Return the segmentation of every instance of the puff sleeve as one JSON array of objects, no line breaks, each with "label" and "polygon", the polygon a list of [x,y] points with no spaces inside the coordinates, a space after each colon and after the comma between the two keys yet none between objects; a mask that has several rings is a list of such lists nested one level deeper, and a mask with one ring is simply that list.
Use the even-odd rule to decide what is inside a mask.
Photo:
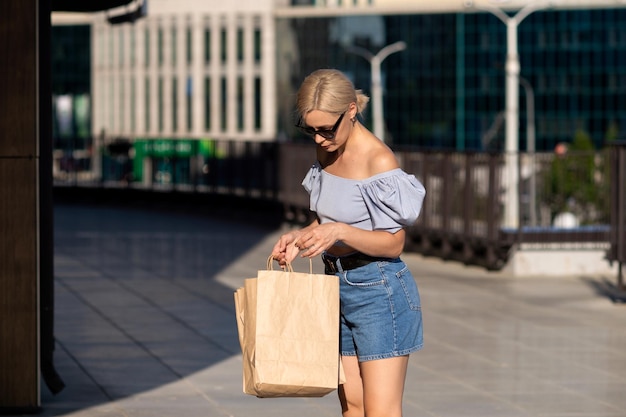
[{"label": "puff sleeve", "polygon": [[320,192],[321,184],[321,165],[317,161],[309,170],[306,175],[302,182],[302,185],[307,192],[309,193],[310,197],[310,209],[315,212],[317,207],[314,207],[314,202],[318,201]]},{"label": "puff sleeve", "polygon": [[373,230],[384,230],[395,232],[406,226],[412,226],[419,216],[426,192],[424,187],[414,175],[408,174],[400,169],[396,169],[387,175],[373,177],[370,181],[365,182],[360,185],[361,192],[366,206],[370,214]]}]

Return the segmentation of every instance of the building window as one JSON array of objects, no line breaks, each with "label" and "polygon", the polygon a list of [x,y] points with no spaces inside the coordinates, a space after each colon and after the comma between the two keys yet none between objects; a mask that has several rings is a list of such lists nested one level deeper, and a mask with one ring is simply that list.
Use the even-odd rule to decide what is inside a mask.
[{"label": "building window", "polygon": [[157,107],[158,105],[157,113],[158,121],[157,119],[158,127],[158,131],[163,133],[163,125],[164,105],[163,94],[164,90],[163,85],[163,78],[159,76],[158,81],[158,88]]},{"label": "building window", "polygon": [[239,63],[243,62],[244,58],[244,34],[243,29],[239,28],[237,31],[237,59]]},{"label": "building window", "polygon": [[544,31],[540,31],[537,35],[537,43],[539,48],[544,49],[547,45],[546,35]]},{"label": "building window", "polygon": [[193,80],[191,76],[187,76],[186,83],[186,104],[185,102],[186,109],[186,117],[187,131],[191,133],[193,126],[192,101],[193,91]]},{"label": "building window", "polygon": [[484,51],[488,51],[490,49],[492,42],[491,38],[490,33],[484,32],[480,34],[480,49]]},{"label": "building window", "polygon": [[109,124],[113,129],[115,125],[115,116],[116,112],[115,103],[115,81],[113,76],[110,76],[109,81],[108,97],[109,111]]},{"label": "building window", "polygon": [[125,84],[124,79],[120,79],[119,86],[119,130],[124,132],[125,128],[125,102],[126,104],[125,97]]},{"label": "building window", "polygon": [[221,131],[225,132],[227,128],[227,81],[225,77],[221,77],[221,98],[220,102],[221,108],[221,121],[220,125]]},{"label": "building window", "polygon": [[111,31],[108,35],[108,43],[109,47],[108,49],[109,55],[108,53],[109,59],[109,68],[113,68],[114,62],[114,33]]},{"label": "building window", "polygon": [[135,42],[136,40],[135,27],[134,26],[130,28],[130,66],[134,69],[136,58],[135,59],[136,48]]},{"label": "building window", "polygon": [[261,30],[257,28],[254,33],[254,61],[258,64],[261,60],[262,47],[261,46]]},{"label": "building window", "polygon": [[124,28],[120,28],[119,35],[119,68],[123,68],[125,64],[124,59],[124,51],[125,53],[124,45],[125,47],[124,38]]},{"label": "building window", "polygon": [[149,77],[145,77],[145,89],[144,87],[145,94],[144,101],[145,117],[144,121],[145,125],[145,131],[148,132],[150,131],[150,126],[151,122],[150,117],[150,108],[151,104],[150,95],[150,82]]},{"label": "building window", "polygon": [[614,92],[618,91],[618,87],[617,76],[616,74],[609,74],[607,78],[607,88],[609,92],[614,93]]},{"label": "building window", "polygon": [[210,131],[211,129],[211,77],[205,77],[204,86],[204,123],[205,131]]},{"label": "building window", "polygon": [[488,75],[484,75],[480,76],[480,87],[479,89],[481,93],[488,93],[492,91],[493,89],[492,83],[493,79],[493,77],[487,74]]},{"label": "building window", "polygon": [[136,93],[135,78],[131,76],[130,81],[130,129],[133,134],[136,130],[136,123],[135,119],[136,115]]},{"label": "building window", "polygon": [[150,63],[150,33],[149,28],[146,28],[144,34],[145,40],[144,45],[144,49],[145,57],[144,55],[145,61],[145,68],[149,67]]},{"label": "building window", "polygon": [[172,97],[171,101],[172,105],[171,107],[172,113],[172,131],[177,133],[178,127],[178,100],[177,102],[178,94],[178,87],[177,78],[174,76],[172,79]]},{"label": "building window", "polygon": [[254,124],[255,130],[260,131],[261,129],[262,103],[262,91],[261,86],[262,86],[260,77],[256,77],[254,81]]},{"label": "building window", "polygon": [[159,26],[157,33],[157,53],[158,59],[157,57],[158,62],[158,66],[161,67],[163,63],[163,53],[164,55],[163,46],[163,29]]},{"label": "building window", "polygon": [[205,64],[209,64],[211,60],[211,32],[209,28],[206,28],[204,32],[204,60]]},{"label": "building window", "polygon": [[220,40],[221,42],[220,51],[221,61],[222,63],[226,63],[227,59],[227,32],[225,28],[224,27],[221,31],[221,36]]},{"label": "building window", "polygon": [[177,33],[176,28],[174,25],[171,29],[171,59],[172,67],[176,67],[177,61]]},{"label": "building window", "polygon": [[186,61],[188,65],[192,65],[191,64],[193,60],[192,51],[192,31],[190,27],[186,27]]},{"label": "building window", "polygon": [[102,30],[98,30],[98,38],[97,36],[98,42],[98,49],[97,47],[98,55],[97,53],[98,60],[97,64],[99,68],[100,67],[104,66],[105,56],[106,52],[105,43],[105,32]]},{"label": "building window", "polygon": [[237,96],[236,100],[237,106],[237,130],[241,132],[244,130],[244,81],[242,77],[237,77],[237,90],[236,92]]}]

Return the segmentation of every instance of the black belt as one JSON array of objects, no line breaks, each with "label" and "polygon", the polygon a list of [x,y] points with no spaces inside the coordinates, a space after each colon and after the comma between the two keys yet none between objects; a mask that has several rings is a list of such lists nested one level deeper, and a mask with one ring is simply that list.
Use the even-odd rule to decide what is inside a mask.
[{"label": "black belt", "polygon": [[323,254],[322,259],[325,265],[325,274],[334,274],[339,271],[338,262],[339,261],[342,270],[346,271],[354,269],[368,264],[374,262],[386,259],[387,258],[373,257],[359,252],[357,252],[349,255],[336,257],[328,254]]}]

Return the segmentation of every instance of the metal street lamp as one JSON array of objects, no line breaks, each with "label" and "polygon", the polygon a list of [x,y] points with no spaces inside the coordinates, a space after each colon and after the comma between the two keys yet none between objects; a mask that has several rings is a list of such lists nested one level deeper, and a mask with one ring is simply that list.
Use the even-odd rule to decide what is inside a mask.
[{"label": "metal street lamp", "polygon": [[346,51],[360,56],[370,62],[371,70],[371,86],[373,117],[373,134],[385,143],[385,135],[383,109],[382,79],[381,72],[381,65],[384,59],[391,54],[406,49],[406,43],[402,41],[398,41],[383,48],[375,55],[366,49],[356,46],[350,46],[346,47]]},{"label": "metal street lamp", "polygon": [[501,9],[495,6],[475,6],[473,0],[466,0],[464,4],[468,8],[474,8],[487,11],[499,18],[507,26],[507,52],[505,68],[506,73],[505,124],[505,178],[506,184],[503,226],[517,229],[519,225],[519,198],[518,194],[519,178],[517,159],[519,148],[519,83],[520,65],[518,51],[518,26],[522,20],[533,12],[550,7],[553,3],[548,0],[535,1],[524,6],[514,16],[510,16]]},{"label": "metal street lamp", "polygon": [[535,118],[534,95],[534,91],[532,85],[524,78],[520,76],[519,81],[525,91],[527,110],[527,143],[526,150],[530,159],[529,169],[530,173],[529,182],[529,194],[530,222],[531,226],[537,226],[536,211],[536,179],[535,170],[536,152]]}]

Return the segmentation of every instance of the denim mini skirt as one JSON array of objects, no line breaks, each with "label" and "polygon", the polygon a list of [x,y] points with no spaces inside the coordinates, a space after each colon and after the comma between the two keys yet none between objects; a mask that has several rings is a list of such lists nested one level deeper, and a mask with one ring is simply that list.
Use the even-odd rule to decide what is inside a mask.
[{"label": "denim mini skirt", "polygon": [[340,268],[335,275],[340,279],[341,330],[340,341],[340,351],[342,356],[357,356],[359,361],[367,361],[407,355],[423,347],[423,334],[421,305],[417,284],[405,263],[399,258],[375,261],[363,266],[346,271]]}]

